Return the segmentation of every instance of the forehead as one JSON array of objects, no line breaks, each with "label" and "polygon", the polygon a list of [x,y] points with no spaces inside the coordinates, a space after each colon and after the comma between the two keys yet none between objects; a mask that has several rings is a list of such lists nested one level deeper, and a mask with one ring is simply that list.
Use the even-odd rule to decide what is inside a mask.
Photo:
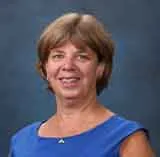
[{"label": "forehead", "polygon": [[69,52],[84,53],[94,53],[92,51],[87,45],[83,44],[84,45],[80,44],[77,44],[71,41],[66,41],[68,42],[65,42],[62,44],[54,48],[53,48],[51,52],[58,52],[56,51],[61,52]]}]

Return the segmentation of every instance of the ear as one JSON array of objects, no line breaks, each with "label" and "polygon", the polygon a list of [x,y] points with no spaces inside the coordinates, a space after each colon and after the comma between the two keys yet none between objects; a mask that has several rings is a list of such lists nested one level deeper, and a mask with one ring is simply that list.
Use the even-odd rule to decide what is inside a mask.
[{"label": "ear", "polygon": [[103,61],[102,63],[99,63],[96,71],[96,76],[97,80],[101,79],[103,75],[105,69],[105,65]]},{"label": "ear", "polygon": [[37,61],[36,68],[41,77],[45,80],[46,79],[45,72],[43,66],[43,64],[39,61],[38,63]]}]

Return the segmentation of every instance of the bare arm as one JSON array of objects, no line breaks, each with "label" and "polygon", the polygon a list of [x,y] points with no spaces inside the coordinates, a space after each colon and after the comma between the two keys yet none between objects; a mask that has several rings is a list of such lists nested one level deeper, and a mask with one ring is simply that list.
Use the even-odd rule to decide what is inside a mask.
[{"label": "bare arm", "polygon": [[139,131],[135,133],[127,138],[122,144],[120,150],[120,156],[123,157],[155,157],[155,156],[152,149],[146,136],[144,132],[143,131]]}]

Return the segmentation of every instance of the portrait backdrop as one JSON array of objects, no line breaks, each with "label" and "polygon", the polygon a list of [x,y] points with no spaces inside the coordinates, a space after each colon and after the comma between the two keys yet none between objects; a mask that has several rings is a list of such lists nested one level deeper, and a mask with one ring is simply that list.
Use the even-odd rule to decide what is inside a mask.
[{"label": "portrait backdrop", "polygon": [[47,119],[55,110],[54,100],[52,96],[46,89],[45,83],[40,77],[36,71],[35,64],[37,59],[36,54],[36,46],[39,36],[46,25],[59,16],[67,12],[77,12],[93,14],[100,20],[111,33],[116,46],[116,50],[114,60],[113,72],[109,87],[103,91],[102,95],[98,98],[100,102],[107,106],[113,111],[129,119],[138,121],[150,130],[150,137],[152,146],[156,153],[160,155],[160,127],[159,123],[160,119],[160,82],[160,32],[160,10],[159,12],[160,0],[151,1],[147,0],[80,0],[26,0],[28,1],[20,0],[4,0],[0,2],[0,65],[1,69],[0,78],[0,103],[1,107],[0,112],[0,157],[6,157],[8,153],[10,140],[11,136],[19,129],[35,121]]}]

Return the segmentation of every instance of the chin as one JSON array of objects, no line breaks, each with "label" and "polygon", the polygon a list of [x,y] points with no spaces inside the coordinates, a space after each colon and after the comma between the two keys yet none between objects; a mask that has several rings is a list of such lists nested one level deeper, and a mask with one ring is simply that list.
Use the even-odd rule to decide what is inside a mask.
[{"label": "chin", "polygon": [[75,90],[67,90],[63,91],[60,93],[62,97],[66,98],[67,99],[75,99],[80,97],[84,97],[83,96],[82,92]]}]

